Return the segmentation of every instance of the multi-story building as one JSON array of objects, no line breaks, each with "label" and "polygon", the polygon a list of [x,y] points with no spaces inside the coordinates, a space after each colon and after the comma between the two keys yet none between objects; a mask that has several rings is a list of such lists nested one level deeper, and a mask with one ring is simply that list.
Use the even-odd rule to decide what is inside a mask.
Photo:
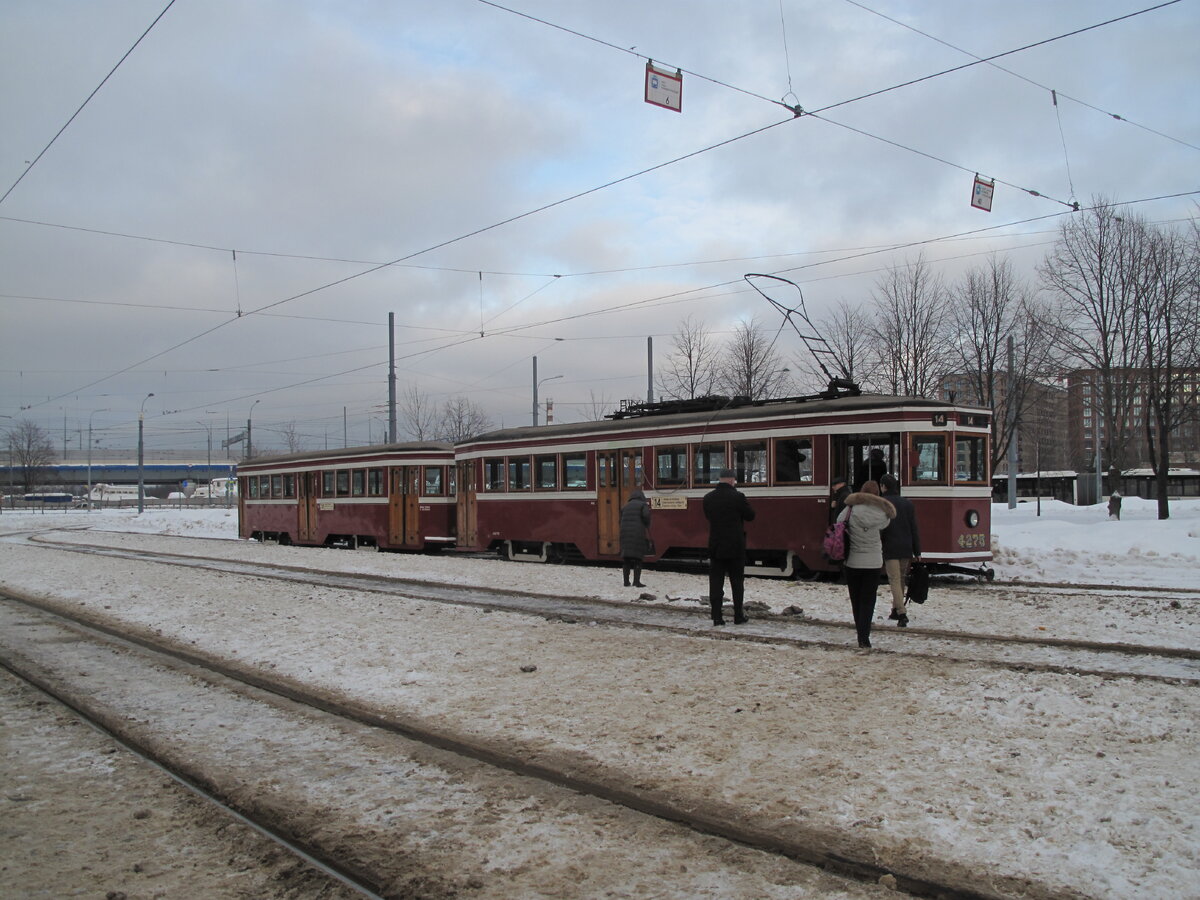
[{"label": "multi-story building", "polygon": [[[1036,381],[1028,387],[1025,407],[1018,420],[1016,440],[1018,473],[1054,471],[1072,468],[1067,425],[1068,410],[1067,391],[1058,386]],[[986,399],[981,397],[972,377],[966,374],[957,373],[944,377],[942,385],[942,399],[988,407]],[[1003,415],[1008,385],[1007,372],[996,373],[996,416]],[[1007,474],[1008,464],[1006,455],[997,462],[993,475]],[[993,427],[993,438],[1002,433],[1003,425],[997,420]]]}]

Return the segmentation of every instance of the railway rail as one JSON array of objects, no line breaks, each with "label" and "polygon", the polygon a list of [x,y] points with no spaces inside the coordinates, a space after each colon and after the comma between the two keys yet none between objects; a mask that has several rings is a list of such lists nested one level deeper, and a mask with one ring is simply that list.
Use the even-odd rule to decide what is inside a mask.
[{"label": "railway rail", "polygon": [[[434,752],[440,770],[479,764],[500,771],[490,779],[519,777],[526,786],[505,782],[502,791],[559,791],[555,804],[571,805],[569,797],[578,794],[671,824],[677,838],[690,833],[709,841],[712,837],[819,868],[816,879],[844,878],[868,884],[882,882],[915,897],[984,900],[998,896],[955,881],[937,880],[878,865],[866,848],[856,856],[830,846],[818,832],[799,840],[730,818],[700,803],[684,804],[638,785],[580,776],[558,767],[518,757],[484,741],[474,741],[397,719],[261,673],[62,612],[53,612],[31,600],[0,595],[0,664],[176,779],[366,897],[410,896],[413,889],[456,892],[452,879],[433,875],[437,865],[405,860],[403,871],[390,870],[383,859],[403,857],[387,842],[373,849],[357,845],[342,832],[343,822],[316,835],[310,820],[317,815],[346,816],[345,811],[310,809],[300,813],[301,822],[289,821],[279,803],[254,782],[270,782],[270,774],[281,762],[268,750],[256,768],[248,770],[244,759],[232,762],[203,746],[217,740],[210,729],[202,739],[188,710],[218,708],[227,693],[243,708],[248,703],[269,709],[258,732],[246,724],[243,711],[233,743],[256,753],[255,742],[277,743],[286,726],[280,716],[304,720],[296,728],[326,728],[343,734],[364,728]],[[153,680],[154,695],[170,697],[151,709],[131,696]],[[856,887],[826,883],[851,897],[858,896]],[[622,860],[628,866],[637,852],[631,841]],[[464,885],[473,890],[485,887],[477,878]],[[99,697],[90,687],[103,682]],[[421,752],[400,749],[416,759]],[[228,766],[233,772],[223,777],[221,769]],[[343,785],[349,794],[364,793]],[[304,771],[291,773],[302,782]],[[389,797],[398,807],[405,801]]]},{"label": "railway rail", "polygon": [[[715,632],[708,624],[706,611],[659,604],[632,604],[598,599],[530,594],[366,574],[329,573],[306,567],[238,561],[211,556],[115,548],[102,545],[59,541],[40,535],[35,541],[73,552],[128,559],[152,560],[159,563],[263,578],[409,597],[436,602],[504,610],[570,621],[591,620],[634,628],[688,632],[699,631],[719,639],[844,648],[853,630],[849,623],[783,615],[752,618],[747,626]],[[913,627],[892,632],[900,642],[878,652],[895,652],[1025,671],[1039,671],[1200,684],[1200,650],[1046,637],[1022,637]],[[1010,585],[1004,590],[1061,590],[1058,586]],[[1158,595],[1192,596],[1188,591],[1165,591]],[[1110,586],[1096,589],[1112,593],[1129,593]]]}]

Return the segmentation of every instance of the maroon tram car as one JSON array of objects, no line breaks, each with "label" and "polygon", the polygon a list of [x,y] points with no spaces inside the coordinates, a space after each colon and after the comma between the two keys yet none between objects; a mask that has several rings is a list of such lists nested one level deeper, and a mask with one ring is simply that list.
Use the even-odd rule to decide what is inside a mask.
[{"label": "maroon tram car", "polygon": [[643,488],[652,507],[651,534],[660,560],[698,560],[706,557],[707,529],[701,502],[724,468],[735,469],[739,486],[756,510],[756,519],[747,524],[747,573],[788,577],[834,569],[821,555],[822,536],[829,520],[831,485],[841,476],[852,484],[871,450],[879,449],[916,508],[924,561],[940,571],[959,571],[990,578],[990,411],[928,399],[874,395],[823,396],[781,401],[732,401],[726,398],[639,405],[603,421],[499,430],[456,444],[458,549],[496,552],[515,561],[619,560],[619,511],[633,489]]},{"label": "maroon tram car", "polygon": [[452,444],[436,442],[418,442],[265,457],[239,463],[239,534],[243,538],[309,546],[374,547],[383,550],[429,551],[455,545],[455,473]]}]

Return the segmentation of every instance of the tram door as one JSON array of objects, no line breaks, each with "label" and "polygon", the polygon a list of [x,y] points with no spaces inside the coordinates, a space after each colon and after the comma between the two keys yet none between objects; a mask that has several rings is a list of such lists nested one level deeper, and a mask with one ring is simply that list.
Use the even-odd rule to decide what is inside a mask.
[{"label": "tram door", "polygon": [[297,540],[301,542],[310,542],[315,541],[317,533],[317,503],[320,474],[316,472],[299,473],[297,478],[298,502],[298,513]]},{"label": "tram door", "polygon": [[421,547],[419,515],[420,466],[400,466],[390,468],[389,513],[389,542],[390,546]]},{"label": "tram door", "polygon": [[853,490],[858,490],[864,480],[877,480],[878,476],[886,472],[900,478],[900,435],[893,433],[863,433],[865,434],[835,435],[831,437],[830,479],[844,478]]},{"label": "tram door", "polygon": [[456,502],[458,543],[460,547],[477,547],[477,513],[476,480],[474,476],[474,460],[462,460],[457,463],[457,497]]},{"label": "tram door", "polygon": [[642,455],[640,450],[597,451],[596,466],[598,532],[598,553],[602,555],[618,555],[620,551],[619,529],[620,521],[620,511],[632,491],[642,485]]}]

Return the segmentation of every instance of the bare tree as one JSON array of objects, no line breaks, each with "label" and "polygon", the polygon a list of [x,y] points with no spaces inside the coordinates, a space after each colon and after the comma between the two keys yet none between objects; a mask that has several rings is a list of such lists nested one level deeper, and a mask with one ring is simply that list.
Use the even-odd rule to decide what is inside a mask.
[{"label": "bare tree", "polygon": [[1172,434],[1180,426],[1197,420],[1197,395],[1189,387],[1195,380],[1200,360],[1198,353],[1200,317],[1200,232],[1193,221],[1191,238],[1177,231],[1149,226],[1145,249],[1145,289],[1140,296],[1139,308],[1144,355],[1146,406],[1144,425],[1149,458],[1156,477],[1156,495],[1159,519],[1169,518],[1168,475]]},{"label": "bare tree", "polygon": [[300,452],[304,449],[302,436],[297,430],[295,420],[282,425],[278,430],[283,440],[286,452],[291,453],[295,453]]},{"label": "bare tree", "polygon": [[902,396],[932,397],[938,394],[948,367],[949,357],[946,340],[948,309],[947,293],[939,276],[934,274],[922,255],[914,262],[892,267],[878,281],[873,300],[873,320],[871,330],[872,386],[881,391]]},{"label": "bare tree", "polygon": [[[483,408],[463,395],[456,395],[447,399],[441,411],[441,417],[436,426],[431,431],[431,435],[438,439],[455,443],[475,437],[493,428],[492,421]],[[416,439],[423,440],[428,438],[421,437]]]},{"label": "bare tree", "polygon": [[780,396],[785,385],[789,383],[788,374],[770,336],[762,329],[756,317],[738,324],[721,357],[721,375],[719,385],[722,391],[732,396],[742,396],[754,399],[766,399]]},{"label": "bare tree", "polygon": [[397,401],[397,411],[399,424],[412,440],[421,441],[432,439],[434,434],[439,431],[444,422],[446,410],[438,408],[429,395],[422,392],[416,383],[409,383],[404,389]]},{"label": "bare tree", "polygon": [[[827,314],[817,322],[820,335],[845,368],[842,372],[832,372],[835,378],[841,375],[857,383],[866,383],[872,380],[868,362],[872,359],[871,348],[872,342],[870,317],[861,305],[853,305],[843,299]],[[804,387],[811,387],[815,390],[825,390],[828,380],[814,359],[810,357],[797,360],[797,368],[802,374]]]},{"label": "bare tree", "polygon": [[680,323],[680,331],[675,337],[673,350],[666,362],[666,370],[658,379],[659,396],[664,399],[692,399],[713,394],[718,378],[719,349],[704,324],[689,316]]},{"label": "bare tree", "polygon": [[[597,395],[593,389],[589,389],[589,401],[579,405],[584,416],[583,421],[598,421],[608,414],[615,411],[620,404],[604,394]],[[639,400],[630,402],[642,402]]]},{"label": "bare tree", "polygon": [[[1009,262],[993,256],[986,265],[969,270],[950,291],[949,318],[953,334],[952,346],[955,365],[961,367],[961,376],[955,383],[968,388],[968,394],[957,399],[992,409],[992,469],[1005,458],[1019,426],[1041,397],[1040,383],[1047,375],[1049,352],[1045,311],[1034,299],[1028,287],[1016,277]],[[1013,348],[1013,369],[1009,369],[1008,344],[1011,337]]]},{"label": "bare tree", "polygon": [[7,433],[7,445],[11,472],[14,467],[19,467],[22,487],[24,492],[31,492],[44,481],[46,474],[45,469],[56,461],[53,442],[46,431],[36,424],[27,420],[20,420]]},{"label": "bare tree", "polygon": [[1142,337],[1137,305],[1145,283],[1145,227],[1143,222],[1121,214],[1099,198],[1090,210],[1063,221],[1056,244],[1038,269],[1043,282],[1057,300],[1057,320],[1050,334],[1057,348],[1077,366],[1097,372],[1088,404],[1096,422],[1092,433],[1101,436],[1112,477],[1137,457],[1132,437],[1125,428],[1140,390],[1134,375],[1142,360]]}]

